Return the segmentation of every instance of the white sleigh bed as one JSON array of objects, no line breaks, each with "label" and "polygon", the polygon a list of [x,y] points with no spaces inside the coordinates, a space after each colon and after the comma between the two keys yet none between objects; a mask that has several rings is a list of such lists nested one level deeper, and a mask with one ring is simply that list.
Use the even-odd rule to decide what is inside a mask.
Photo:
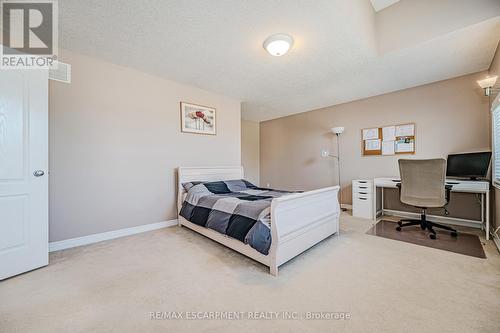
[{"label": "white sleigh bed", "polygon": [[[338,186],[334,186],[300,193],[296,193],[273,199],[271,205],[271,246],[268,255],[264,255],[251,247],[238,240],[208,228],[202,227],[187,220],[179,215],[178,218],[179,226],[185,226],[253,259],[269,267],[271,275],[278,276],[278,267],[329,236],[339,232],[339,226],[340,208],[338,200]],[[194,181],[211,181],[243,179],[243,169],[240,165],[236,167],[178,167],[178,211],[179,213],[186,193],[181,184]]]}]

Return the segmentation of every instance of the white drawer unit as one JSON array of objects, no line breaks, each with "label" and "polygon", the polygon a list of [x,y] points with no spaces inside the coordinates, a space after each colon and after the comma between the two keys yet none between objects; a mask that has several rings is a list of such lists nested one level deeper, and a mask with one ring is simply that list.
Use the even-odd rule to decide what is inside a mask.
[{"label": "white drawer unit", "polygon": [[368,180],[361,179],[357,180],[352,180],[352,212],[353,216],[362,218],[373,219],[373,180]]},{"label": "white drawer unit", "polygon": [[353,180],[352,185],[353,192],[355,192],[360,193],[358,192],[365,193],[372,193],[373,191],[373,181],[371,180]]}]

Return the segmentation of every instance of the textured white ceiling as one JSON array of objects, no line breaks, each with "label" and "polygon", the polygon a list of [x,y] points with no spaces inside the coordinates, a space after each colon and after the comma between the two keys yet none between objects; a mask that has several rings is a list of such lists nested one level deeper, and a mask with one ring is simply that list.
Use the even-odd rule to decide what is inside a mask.
[{"label": "textured white ceiling", "polygon": [[[227,95],[242,100],[243,118],[261,121],[402,89],[487,69],[490,63],[500,35],[500,0],[481,0],[482,6],[475,6],[476,1],[464,0],[440,0],[439,11],[433,12],[433,1],[419,2],[418,10],[412,10],[416,0],[401,0],[398,4],[376,13],[369,0],[297,0],[284,2],[264,0],[185,0],[181,1],[151,0],[146,1],[128,0],[59,0],[60,45],[64,48]],[[282,57],[271,57],[262,47],[262,43],[270,34],[284,31],[295,38],[295,45],[288,54]],[[445,16],[441,15],[448,5],[454,8]],[[421,15],[423,20],[415,19],[414,15]]]},{"label": "textured white ceiling", "polygon": [[373,7],[377,12],[386,8],[400,1],[401,0],[370,0],[372,4]]}]

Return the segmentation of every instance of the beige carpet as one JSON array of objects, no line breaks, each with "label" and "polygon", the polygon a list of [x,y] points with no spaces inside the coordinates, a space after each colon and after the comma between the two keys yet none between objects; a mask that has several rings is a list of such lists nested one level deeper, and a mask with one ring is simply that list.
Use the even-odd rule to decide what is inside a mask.
[{"label": "beige carpet", "polygon": [[[174,227],[51,254],[50,266],[0,282],[0,332],[289,332],[498,332],[500,325],[500,257],[491,241],[485,247],[487,259],[480,259],[364,234],[371,227],[370,222],[345,215],[342,219],[341,237],[331,237],[282,267],[279,278],[272,278],[265,267],[184,228]],[[182,311],[251,311],[288,312],[303,317],[308,311],[349,312],[350,320],[150,320],[150,312]]]}]

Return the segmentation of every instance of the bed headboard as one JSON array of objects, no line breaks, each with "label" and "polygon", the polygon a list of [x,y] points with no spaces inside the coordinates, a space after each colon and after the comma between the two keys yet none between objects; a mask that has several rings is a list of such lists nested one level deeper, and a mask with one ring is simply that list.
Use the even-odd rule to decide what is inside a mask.
[{"label": "bed headboard", "polygon": [[182,197],[185,192],[184,188],[182,187],[182,183],[194,181],[215,181],[222,180],[243,179],[244,175],[242,166],[232,166],[228,167],[179,167],[177,171],[178,184],[178,207],[179,211],[182,204]]}]

